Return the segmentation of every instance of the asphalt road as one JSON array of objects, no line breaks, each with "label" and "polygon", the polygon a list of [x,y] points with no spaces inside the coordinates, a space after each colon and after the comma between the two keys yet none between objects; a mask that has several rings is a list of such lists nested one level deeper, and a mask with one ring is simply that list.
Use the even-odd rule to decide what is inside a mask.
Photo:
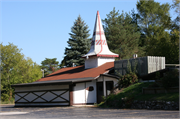
[{"label": "asphalt road", "polygon": [[158,118],[156,119],[162,118],[171,119],[175,118],[179,118],[179,111],[158,110],[145,110],[117,109],[105,109],[93,107],[15,107],[12,105],[1,105],[0,119],[83,119],[100,118],[107,119],[111,118],[111,119],[115,118],[122,119],[153,119]]}]

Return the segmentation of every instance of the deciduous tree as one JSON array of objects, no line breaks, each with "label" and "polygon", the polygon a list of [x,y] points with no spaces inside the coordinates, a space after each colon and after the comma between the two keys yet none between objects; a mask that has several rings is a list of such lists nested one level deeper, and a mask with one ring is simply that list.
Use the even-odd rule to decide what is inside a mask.
[{"label": "deciduous tree", "polygon": [[26,83],[33,82],[41,78],[42,74],[40,68],[37,64],[33,62],[31,58],[27,58],[21,53],[21,49],[20,49],[16,46],[14,44],[10,43],[7,45],[2,45],[2,43],[0,44],[1,52],[1,88],[3,92],[1,98],[2,100],[6,100],[8,99],[10,100],[13,95],[13,88],[10,86],[13,84],[22,83]]},{"label": "deciduous tree", "polygon": [[161,5],[160,3],[156,2],[153,1],[155,0],[148,0],[146,1],[139,1],[137,2],[138,20],[138,25],[140,26],[142,35],[140,36],[144,37],[145,41],[144,46],[145,44],[146,48],[147,55],[154,55],[158,52],[157,49],[159,47],[158,45],[160,41],[160,39],[164,37],[164,31],[166,31],[170,29],[171,23],[170,15],[169,10],[170,10],[170,6],[168,3],[164,4]]},{"label": "deciduous tree", "polygon": [[[179,38],[178,32],[179,28],[178,23],[179,25],[179,19],[178,17],[174,20],[171,19],[169,11],[171,6],[167,3],[165,4],[161,4],[158,2],[154,2],[153,0],[149,0],[147,1],[139,1],[137,2],[138,18],[138,25],[140,26],[142,37],[142,35],[145,40],[144,47],[145,45],[146,51],[146,55],[159,56],[165,56],[166,60],[166,63],[178,63],[179,55],[179,45],[178,47],[179,42],[178,38]],[[175,3],[174,6],[176,6]]]}]

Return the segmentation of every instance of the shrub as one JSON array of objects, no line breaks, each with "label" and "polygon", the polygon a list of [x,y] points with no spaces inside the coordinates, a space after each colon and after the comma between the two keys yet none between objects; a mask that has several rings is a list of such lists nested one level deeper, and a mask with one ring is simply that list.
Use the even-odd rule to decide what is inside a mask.
[{"label": "shrub", "polygon": [[161,80],[162,80],[162,86],[167,89],[167,88],[172,87],[179,86],[179,71],[177,69],[173,69],[175,70],[170,71],[167,73],[166,74]]},{"label": "shrub", "polygon": [[1,95],[1,101],[8,101],[9,99],[9,95],[4,93],[2,94]]},{"label": "shrub", "polygon": [[121,78],[119,80],[119,85],[121,85],[121,87],[126,87],[133,83],[134,83],[138,81],[138,77],[137,76],[134,72],[129,72],[131,73],[121,76]]}]

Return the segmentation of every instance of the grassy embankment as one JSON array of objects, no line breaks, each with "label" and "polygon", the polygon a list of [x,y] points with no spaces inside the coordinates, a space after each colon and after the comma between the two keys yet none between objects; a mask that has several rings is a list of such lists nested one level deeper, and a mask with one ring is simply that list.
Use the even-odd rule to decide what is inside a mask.
[{"label": "grassy embankment", "polygon": [[131,102],[135,100],[144,101],[156,100],[169,101],[179,101],[179,93],[171,93],[155,94],[142,94],[142,89],[143,87],[147,87],[153,83],[151,82],[144,82],[142,83],[137,83],[129,86],[129,87],[122,89],[122,91],[116,95],[114,94],[112,94],[106,98],[103,102],[102,102],[97,106],[104,107],[119,107],[122,103],[122,98],[126,99],[128,101],[126,102]]}]

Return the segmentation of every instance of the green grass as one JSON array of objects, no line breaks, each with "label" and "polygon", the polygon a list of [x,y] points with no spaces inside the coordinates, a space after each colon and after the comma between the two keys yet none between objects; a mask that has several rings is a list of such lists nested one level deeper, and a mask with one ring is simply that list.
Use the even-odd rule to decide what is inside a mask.
[{"label": "green grass", "polygon": [[[142,83],[138,83],[131,85],[128,87],[123,89],[123,91],[116,95],[112,94],[105,99],[103,103],[102,101],[98,106],[103,107],[112,107],[119,104],[119,106],[122,102],[122,98],[126,98],[130,100],[130,101],[135,100],[147,101],[151,100],[155,100],[172,101],[179,101],[179,93],[172,93],[156,94],[142,94],[142,88],[145,87],[149,87],[147,86],[154,84],[151,82],[144,82]],[[104,103],[105,101],[106,103],[106,104]]]},{"label": "green grass", "polygon": [[171,101],[179,101],[179,93],[168,93],[164,94],[149,94],[139,95],[141,96],[134,98],[137,100],[156,100]]}]

